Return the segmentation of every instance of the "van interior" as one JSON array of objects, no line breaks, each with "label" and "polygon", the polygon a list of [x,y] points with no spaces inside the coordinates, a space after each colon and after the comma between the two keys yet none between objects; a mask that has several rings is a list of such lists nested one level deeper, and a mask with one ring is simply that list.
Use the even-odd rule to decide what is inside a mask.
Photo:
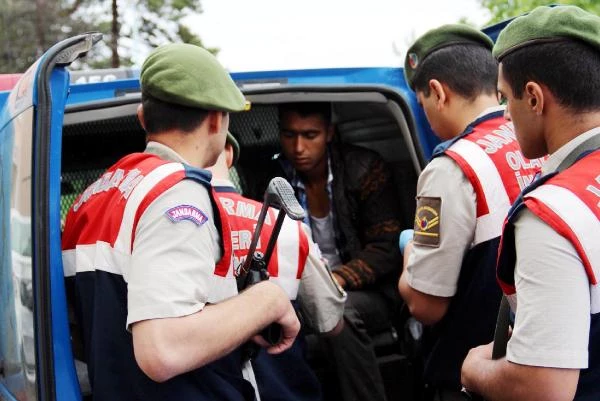
[{"label": "van interior", "polygon": [[[400,97],[376,88],[340,88],[335,90],[320,88],[292,88],[279,87],[248,92],[244,93],[253,105],[249,111],[230,115],[230,130],[240,143],[242,153],[231,178],[244,194],[260,194],[265,188],[256,188],[255,174],[265,169],[273,155],[279,152],[278,129],[278,105],[287,102],[327,102],[331,104],[333,121],[336,127],[336,140],[361,146],[377,151],[387,163],[392,172],[404,212],[402,224],[407,228],[413,227],[417,178],[423,164],[423,158],[419,150],[407,108]],[[65,217],[68,209],[80,193],[98,178],[101,173],[125,154],[144,150],[145,134],[137,119],[136,110],[140,100],[139,94],[129,94],[124,97],[101,102],[93,102],[69,106],[65,111],[62,144],[61,197],[61,222]],[[406,400],[416,399],[418,370],[418,345],[406,328],[408,312],[400,310],[393,331],[379,334],[375,340],[381,369],[390,399],[398,399],[398,393]],[[308,356],[318,375],[323,379],[328,373],[320,370],[319,355]],[[74,353],[78,359],[84,360],[75,335],[73,337]],[[86,369],[78,369],[83,393],[89,395],[83,375]]]}]

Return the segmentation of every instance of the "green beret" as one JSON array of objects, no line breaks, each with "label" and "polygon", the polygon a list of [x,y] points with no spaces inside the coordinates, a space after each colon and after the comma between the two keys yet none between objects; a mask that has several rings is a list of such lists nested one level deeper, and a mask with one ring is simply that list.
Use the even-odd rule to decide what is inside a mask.
[{"label": "green beret", "polygon": [[212,110],[230,112],[243,111],[246,107],[246,102],[244,97],[233,81],[229,74],[211,53],[201,47],[189,44],[177,43],[179,44],[167,44],[156,49],[147,57],[142,66],[140,77],[142,92],[165,102],[212,111]]},{"label": "green beret", "polygon": [[567,38],[582,41],[600,51],[600,17],[574,6],[559,6],[555,7],[539,6],[528,14],[515,19],[506,26],[501,32],[493,49],[493,55],[499,60],[511,52],[526,46],[558,40]]},{"label": "green beret", "polygon": [[228,131],[227,136],[226,142],[230,144],[231,144],[233,151],[233,164],[234,166],[237,162],[239,158],[240,152],[240,146],[238,142],[231,132]]},{"label": "green beret", "polygon": [[481,31],[464,24],[448,24],[429,31],[416,40],[414,44],[409,48],[405,59],[404,72],[406,80],[410,87],[414,90],[414,79],[426,57],[438,50],[448,46],[460,44],[472,44],[482,46],[491,50],[493,45],[493,41]]}]

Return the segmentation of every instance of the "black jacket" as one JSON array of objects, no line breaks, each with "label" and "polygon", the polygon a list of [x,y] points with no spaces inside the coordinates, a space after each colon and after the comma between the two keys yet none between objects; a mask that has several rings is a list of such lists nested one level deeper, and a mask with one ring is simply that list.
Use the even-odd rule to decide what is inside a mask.
[{"label": "black jacket", "polygon": [[[363,289],[371,287],[376,288],[385,283],[391,288],[395,288],[402,265],[402,261],[397,242],[401,228],[400,217],[400,204],[390,171],[377,153],[368,149],[348,144],[336,144],[329,147],[333,177],[332,188],[333,205],[337,244],[344,265],[335,271],[345,279],[349,290]],[[281,176],[293,179],[282,166],[287,163],[281,155],[274,159],[269,177]]]}]

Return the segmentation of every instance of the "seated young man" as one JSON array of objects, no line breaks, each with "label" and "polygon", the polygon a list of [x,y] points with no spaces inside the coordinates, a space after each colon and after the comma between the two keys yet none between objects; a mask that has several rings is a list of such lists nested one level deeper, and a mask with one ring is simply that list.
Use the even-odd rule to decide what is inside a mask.
[{"label": "seated young man", "polygon": [[399,299],[394,289],[402,261],[396,245],[400,227],[400,202],[389,171],[378,154],[367,149],[334,141],[334,128],[331,122],[331,103],[291,103],[280,105],[279,114],[280,138],[282,153],[275,158],[270,176],[284,176],[290,181],[301,204],[307,212],[306,222],[312,229],[313,240],[317,242],[333,273],[333,277],[348,294],[344,313],[345,325],[340,335],[324,340],[327,350],[333,355],[342,400],[385,400],[385,393],[382,379],[378,368],[371,335],[390,328],[394,306]]}]

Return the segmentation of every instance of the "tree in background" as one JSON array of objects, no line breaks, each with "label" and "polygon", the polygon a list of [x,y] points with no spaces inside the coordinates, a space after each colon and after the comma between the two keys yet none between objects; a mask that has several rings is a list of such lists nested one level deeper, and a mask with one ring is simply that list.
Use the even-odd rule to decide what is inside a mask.
[{"label": "tree in background", "polygon": [[[95,29],[105,34],[103,43],[93,49],[88,56],[86,61],[89,66],[96,68],[127,66],[144,58],[151,49],[165,43],[172,42],[192,43],[204,47],[200,38],[181,22],[187,15],[202,13],[200,0],[141,0],[134,2],[122,0],[71,0],[74,8],[73,18],[82,21],[87,24],[95,24]],[[208,51],[216,53],[218,49],[212,48]]]},{"label": "tree in background", "polygon": [[23,72],[53,44],[77,32],[91,31],[91,27],[87,26],[80,21],[71,19],[68,8],[63,8],[60,1],[48,0],[23,1],[18,0],[0,0],[0,73],[12,73]]},{"label": "tree in background", "polygon": [[[509,18],[515,17],[530,11],[536,7],[544,5],[557,4],[557,1],[547,0],[478,0],[482,6],[490,11],[492,17],[489,23],[491,24],[503,21]],[[560,3],[566,5],[575,5],[590,12],[600,15],[600,2],[597,0],[560,0]]]},{"label": "tree in background", "polygon": [[[202,46],[202,40],[181,22],[184,17],[202,12],[199,0],[141,0],[133,2],[124,0],[37,0],[33,1],[11,0],[0,0],[0,73],[12,73],[23,72],[53,44],[70,36],[89,31],[98,31],[104,34],[103,42],[95,46],[84,60],[74,63],[73,68],[99,68],[128,66],[142,59],[154,47],[169,42],[178,42],[191,43]],[[208,50],[215,53],[219,50],[213,48]]]}]

